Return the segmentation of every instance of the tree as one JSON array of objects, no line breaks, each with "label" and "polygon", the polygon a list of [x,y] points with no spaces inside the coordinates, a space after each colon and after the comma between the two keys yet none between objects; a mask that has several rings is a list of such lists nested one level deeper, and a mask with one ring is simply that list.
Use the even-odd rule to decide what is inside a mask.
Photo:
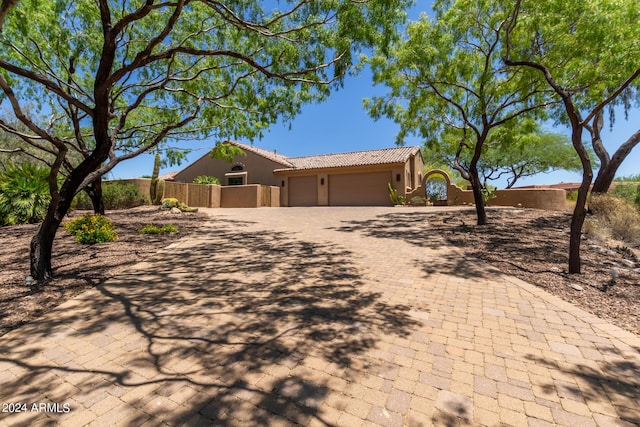
[{"label": "tree", "polygon": [[[125,160],[172,141],[209,137],[224,138],[253,138],[278,119],[290,120],[304,103],[322,100],[339,84],[362,48],[383,45],[395,38],[397,25],[404,17],[405,0],[335,1],[284,1],[267,5],[257,0],[220,2],[208,0],[178,0],[174,2],[119,2],[103,0],[51,1],[21,0],[7,10],[0,11],[0,20],[4,17],[0,39],[0,90],[2,101],[11,106],[14,115],[28,130],[27,140],[31,146],[54,156],[49,181],[51,200],[46,216],[31,243],[31,274],[38,281],[52,278],[51,261],[53,238],[75,194]],[[82,160],[76,165],[69,165],[68,156],[72,151],[82,153]],[[71,170],[59,187],[56,177],[67,164]],[[37,114],[45,114],[49,119],[44,126],[32,118]],[[1,119],[0,126],[16,135],[19,131]],[[39,102],[30,111],[24,108],[26,99]]]},{"label": "tree", "polygon": [[[510,126],[505,126],[495,130],[486,146],[479,163],[479,170],[485,184],[490,180],[495,180],[506,177],[507,183],[506,188],[512,188],[520,178],[558,170],[581,171],[582,167],[580,160],[571,143],[570,139],[564,134],[546,132],[540,129],[539,125],[534,122],[527,126],[514,129]],[[598,160],[592,150],[587,149],[590,153],[592,161]]]},{"label": "tree", "polygon": [[511,21],[508,27],[507,50],[504,63],[515,69],[531,69],[539,73],[562,101],[557,109],[570,125],[572,145],[580,157],[582,168],[582,181],[571,223],[569,253],[569,273],[581,273],[580,245],[582,228],[586,214],[586,204],[590,185],[593,178],[593,165],[582,140],[585,129],[590,133],[594,150],[601,162],[598,175],[600,179],[598,190],[607,189],[618,165],[636,143],[633,137],[619,148],[613,158],[609,160],[599,135],[603,122],[603,113],[606,107],[613,114],[613,105],[620,104],[629,109],[631,99],[638,94],[638,78],[640,71],[637,60],[640,54],[640,46],[637,42],[637,34],[640,29],[640,11],[635,0],[623,0],[612,2],[601,0],[590,0],[577,3],[569,2],[517,0],[513,9]]},{"label": "tree", "polygon": [[504,52],[504,30],[510,16],[490,1],[460,0],[441,0],[434,3],[437,21],[433,22],[425,15],[408,26],[406,39],[396,43],[389,53],[379,52],[370,60],[374,73],[374,83],[385,83],[390,89],[389,95],[364,101],[370,115],[376,119],[385,115],[400,124],[399,143],[409,134],[416,134],[424,138],[428,147],[438,150],[450,144],[454,145],[453,167],[472,185],[478,225],[486,224],[487,220],[483,199],[483,185],[479,176],[479,163],[485,146],[496,130],[510,122],[532,114],[555,100],[543,92],[549,91],[530,70],[505,68],[502,59]]}]

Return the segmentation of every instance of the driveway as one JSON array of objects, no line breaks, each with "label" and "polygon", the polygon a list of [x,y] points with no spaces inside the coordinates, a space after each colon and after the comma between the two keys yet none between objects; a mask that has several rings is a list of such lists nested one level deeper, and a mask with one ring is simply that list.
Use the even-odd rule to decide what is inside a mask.
[{"label": "driveway", "polygon": [[201,425],[418,426],[422,425],[617,426],[640,425],[640,338],[515,278],[503,274],[482,263],[466,258],[456,249],[430,241],[425,208],[278,208],[206,210],[212,219],[197,234],[172,245],[120,275],[66,303],[41,319],[3,336],[0,346],[0,425]]}]

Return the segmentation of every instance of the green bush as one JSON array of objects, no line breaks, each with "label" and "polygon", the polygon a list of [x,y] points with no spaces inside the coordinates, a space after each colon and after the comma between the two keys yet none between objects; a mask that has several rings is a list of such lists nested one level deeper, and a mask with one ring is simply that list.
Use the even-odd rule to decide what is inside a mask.
[{"label": "green bush", "polygon": [[93,244],[113,241],[117,239],[117,235],[114,231],[115,227],[111,221],[106,217],[99,214],[94,215],[86,214],[63,224],[63,227],[69,232],[74,235],[76,241],[82,244]]},{"label": "green bush", "polygon": [[392,184],[389,181],[388,186],[388,187],[390,199],[393,205],[404,205],[406,201],[405,197],[401,195],[398,194],[397,190],[393,188]]},{"label": "green bush", "polygon": [[177,228],[174,224],[156,225],[152,224],[148,224],[138,230],[142,234],[157,234],[170,233],[177,232]]},{"label": "green bush", "polygon": [[189,207],[185,204],[180,202],[175,198],[166,198],[162,200],[161,209],[170,209],[174,208],[174,207],[178,209],[182,212],[197,212],[199,208],[193,208]]},{"label": "green bush", "polygon": [[19,165],[9,165],[4,171],[0,172],[0,225],[8,225],[40,222],[46,214],[50,200],[50,196],[48,183],[49,169],[45,167],[26,163]]},{"label": "green bush", "polygon": [[218,178],[211,176],[207,176],[203,175],[195,178],[193,182],[196,184],[211,184],[220,185],[220,182]]},{"label": "green bush", "polygon": [[420,206],[426,206],[428,201],[425,197],[417,196],[413,196],[410,200],[411,205]]},{"label": "green bush", "polygon": [[[126,209],[146,204],[148,202],[146,197],[138,191],[137,187],[133,184],[114,181],[115,182],[106,182],[102,184],[102,188],[103,200],[105,208],[109,210]],[[74,198],[74,205],[76,209],[92,209],[92,204],[90,199],[86,192],[82,191]]]},{"label": "green bush", "polygon": [[578,193],[577,191],[568,191],[566,195],[566,199],[569,201],[577,201]]},{"label": "green bush", "polygon": [[615,196],[623,199],[629,203],[638,207],[640,207],[640,185],[636,184],[620,184],[622,185],[617,185],[612,188],[610,193]]}]

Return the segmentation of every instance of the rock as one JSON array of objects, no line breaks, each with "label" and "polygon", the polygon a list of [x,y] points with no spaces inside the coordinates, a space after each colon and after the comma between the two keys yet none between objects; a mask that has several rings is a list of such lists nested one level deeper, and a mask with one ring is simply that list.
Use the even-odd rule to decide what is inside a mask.
[{"label": "rock", "polygon": [[634,261],[626,259],[623,259],[622,262],[625,266],[632,268],[634,268],[636,263]]},{"label": "rock", "polygon": [[582,287],[579,285],[575,284],[571,284],[570,287],[577,291],[583,291],[583,287]]},{"label": "rock", "polygon": [[182,211],[176,207],[172,207],[170,210],[171,213],[174,214],[182,214]]}]

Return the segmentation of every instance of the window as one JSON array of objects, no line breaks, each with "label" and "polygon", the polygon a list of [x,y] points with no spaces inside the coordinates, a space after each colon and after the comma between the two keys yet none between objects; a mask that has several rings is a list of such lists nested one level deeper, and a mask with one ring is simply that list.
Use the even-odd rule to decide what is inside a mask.
[{"label": "window", "polygon": [[228,184],[229,186],[236,185],[242,185],[244,184],[244,180],[242,176],[237,176],[239,177],[228,177]]},{"label": "window", "polygon": [[244,166],[240,165],[236,165],[231,168],[232,173],[233,172],[242,171],[244,170]]}]

